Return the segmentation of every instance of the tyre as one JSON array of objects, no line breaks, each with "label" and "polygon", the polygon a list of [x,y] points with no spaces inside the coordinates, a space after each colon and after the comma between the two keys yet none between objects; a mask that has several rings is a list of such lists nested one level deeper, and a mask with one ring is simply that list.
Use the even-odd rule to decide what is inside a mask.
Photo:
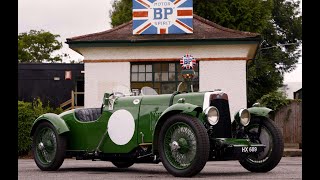
[{"label": "tyre", "polygon": [[118,168],[126,168],[130,167],[135,163],[133,162],[124,162],[112,161],[112,164]]},{"label": "tyre", "polygon": [[159,155],[162,163],[168,172],[174,176],[181,177],[190,177],[195,175],[199,173],[203,168],[208,160],[210,147],[209,144],[209,140],[207,132],[204,126],[201,121],[196,118],[189,116],[181,114],[176,114],[167,119],[164,123],[160,131],[158,144],[159,150]]},{"label": "tyre", "polygon": [[[254,117],[251,121],[249,125],[245,127],[245,131],[249,137],[251,142],[260,143],[266,145],[265,149],[261,152],[256,154],[249,155],[239,160],[240,164],[246,169],[252,172],[267,172],[273,169],[280,161],[283,155],[284,143],[282,134],[280,130],[272,120],[268,118],[262,117]],[[260,136],[258,132],[259,128],[259,124],[261,120],[261,131]]]},{"label": "tyre", "polygon": [[66,137],[63,135],[59,135],[56,130],[54,126],[51,123],[47,122],[41,122],[43,123],[39,124],[33,136],[32,152],[33,152],[34,159],[36,164],[41,170],[46,171],[53,171],[59,169],[59,168],[62,164],[64,160],[66,148]]}]

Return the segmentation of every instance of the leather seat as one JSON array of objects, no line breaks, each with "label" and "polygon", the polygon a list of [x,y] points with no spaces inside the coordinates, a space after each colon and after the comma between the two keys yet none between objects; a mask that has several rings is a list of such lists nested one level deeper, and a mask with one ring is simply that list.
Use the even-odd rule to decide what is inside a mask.
[{"label": "leather seat", "polygon": [[101,108],[78,108],[77,110],[76,108],[74,112],[76,117],[79,121],[88,122],[97,120],[101,115]]}]

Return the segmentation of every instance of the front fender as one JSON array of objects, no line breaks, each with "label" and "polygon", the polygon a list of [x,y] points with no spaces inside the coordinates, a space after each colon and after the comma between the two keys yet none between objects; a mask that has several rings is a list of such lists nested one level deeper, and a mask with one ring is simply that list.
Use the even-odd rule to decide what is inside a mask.
[{"label": "front fender", "polygon": [[[247,109],[249,112],[251,117],[253,117],[260,116],[270,118],[269,115],[270,112],[273,112],[273,110],[269,108],[265,107],[251,107]],[[235,122],[240,123],[239,110],[234,116],[234,120],[236,120],[232,122]]]},{"label": "front fender", "polygon": [[67,125],[63,119],[56,114],[52,113],[47,113],[38,117],[34,122],[32,126],[31,132],[30,134],[32,137],[37,127],[41,122],[46,121],[50,122],[56,129],[58,133],[58,134],[62,134],[62,133],[70,131]]},{"label": "front fender", "polygon": [[172,111],[179,111],[179,112],[192,115],[192,112],[202,112],[202,108],[198,106],[188,103],[177,103],[169,107],[160,115],[159,120],[168,113]]},{"label": "front fender", "polygon": [[182,113],[190,115],[196,117],[202,112],[202,108],[199,106],[194,105],[189,103],[177,103],[169,107],[162,113],[158,119],[157,124],[156,122],[155,129],[153,135],[153,153],[157,154],[158,150],[158,139],[161,128],[164,123],[166,119],[175,114]]},{"label": "front fender", "polygon": [[250,107],[249,109],[248,107],[248,111],[249,111],[251,116],[261,116],[269,118],[269,113],[272,112],[273,112],[273,110],[269,108],[265,107]]}]

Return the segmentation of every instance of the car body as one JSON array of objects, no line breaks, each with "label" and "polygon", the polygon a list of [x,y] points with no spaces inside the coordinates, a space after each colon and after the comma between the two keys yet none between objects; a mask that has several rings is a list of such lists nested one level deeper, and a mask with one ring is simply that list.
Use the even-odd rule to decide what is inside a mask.
[{"label": "car body", "polygon": [[171,94],[158,95],[152,88],[143,87],[139,96],[117,92],[105,93],[101,108],[77,108],[58,114],[49,113],[41,115],[34,122],[31,132],[33,139],[33,153],[36,164],[42,170],[57,170],[61,165],[65,157],[74,157],[78,160],[99,160],[110,161],[119,168],[127,168],[136,163],[157,163],[162,162],[168,172],[175,176],[188,177],[198,174],[203,168],[207,161],[238,160],[243,167],[253,172],[267,172],[273,169],[280,161],[283,151],[283,142],[281,132],[267,115],[273,110],[263,107],[252,107],[247,109],[243,108],[233,116],[230,115],[228,94],[220,90],[200,92],[187,92],[177,91]]}]

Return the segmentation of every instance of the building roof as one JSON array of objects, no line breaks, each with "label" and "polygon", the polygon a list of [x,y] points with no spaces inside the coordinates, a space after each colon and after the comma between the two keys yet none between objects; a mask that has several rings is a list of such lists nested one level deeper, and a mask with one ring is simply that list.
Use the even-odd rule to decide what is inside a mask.
[{"label": "building roof", "polygon": [[77,43],[96,42],[123,42],[156,41],[175,41],[179,40],[183,41],[194,40],[260,40],[260,34],[256,33],[240,31],[227,28],[210,21],[199,16],[194,14],[193,17],[193,34],[164,34],[142,35],[132,35],[132,19],[131,21],[118,26],[112,29],[100,32],[89,34],[68,38],[66,43],[71,44]]}]

